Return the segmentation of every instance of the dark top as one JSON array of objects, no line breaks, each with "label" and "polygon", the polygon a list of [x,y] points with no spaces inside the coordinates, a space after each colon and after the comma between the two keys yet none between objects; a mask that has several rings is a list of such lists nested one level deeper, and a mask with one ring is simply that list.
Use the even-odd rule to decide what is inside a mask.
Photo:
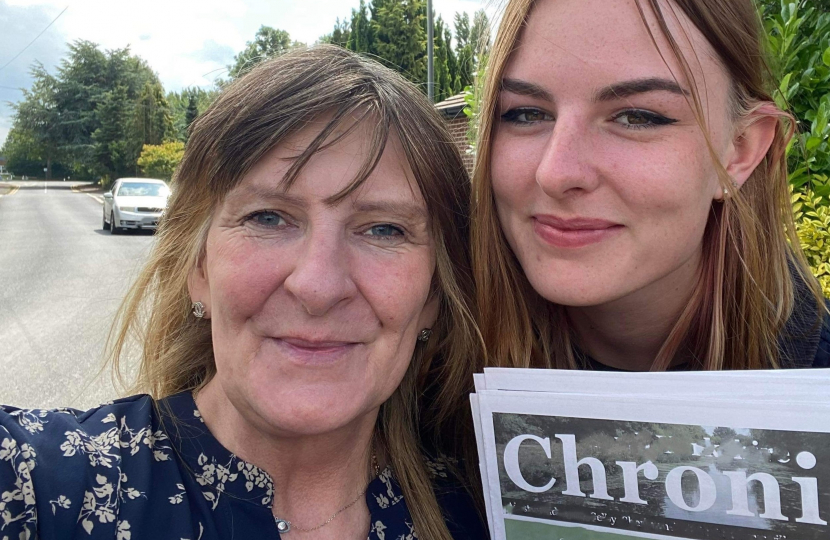
[{"label": "dark top", "polygon": [[[795,307],[779,339],[779,351],[781,368],[786,369],[809,368],[825,368],[830,367],[830,312],[830,300],[826,300],[825,309],[818,313],[816,304],[809,292],[803,289],[796,291],[797,298]],[[588,356],[577,351],[576,355],[582,362],[585,369],[609,371],[618,371],[617,369],[607,366]],[[672,370],[684,371],[685,365],[673,367]]]},{"label": "dark top", "polygon": [[[219,540],[280,539],[271,509],[273,484],[268,474],[225,449],[208,431],[189,391],[157,402],[145,395],[123,399],[85,412],[67,409],[47,411],[0,407],[0,539],[37,538],[41,540],[96,539],[137,540]],[[416,540],[408,507],[389,467],[369,484],[365,497],[371,516],[369,540]],[[445,462],[427,462],[435,480],[437,496],[454,539],[478,540],[488,537],[468,493],[449,480]]]}]

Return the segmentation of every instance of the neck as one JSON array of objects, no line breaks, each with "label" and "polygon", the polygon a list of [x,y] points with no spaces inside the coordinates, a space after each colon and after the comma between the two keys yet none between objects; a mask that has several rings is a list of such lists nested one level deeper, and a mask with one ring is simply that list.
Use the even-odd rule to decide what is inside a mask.
[{"label": "neck", "polygon": [[[662,279],[614,301],[598,305],[581,307],[568,307],[567,312],[574,329],[579,347],[588,355],[601,363],[613,368],[630,371],[648,371],[652,366],[658,354],[681,315],[692,295],[697,279],[698,260],[695,259]],[[670,364],[677,365],[686,359],[678,355]]]},{"label": "neck", "polygon": [[[295,526],[287,538],[297,540],[308,538],[328,538],[330,533],[336,538],[367,537],[369,516],[365,501],[360,500],[337,516],[337,526],[325,527],[307,534],[295,528],[309,529],[322,524],[336,512],[359,497],[374,476],[371,457],[377,410],[354,421],[348,425],[331,432],[308,435],[294,435],[270,431],[262,418],[252,418],[252,413],[237,409],[214,379],[196,396],[196,403],[209,430],[224,447],[245,461],[258,467],[270,475],[274,486],[272,510],[275,516],[292,522]],[[360,529],[352,535],[347,532],[353,528]]]}]

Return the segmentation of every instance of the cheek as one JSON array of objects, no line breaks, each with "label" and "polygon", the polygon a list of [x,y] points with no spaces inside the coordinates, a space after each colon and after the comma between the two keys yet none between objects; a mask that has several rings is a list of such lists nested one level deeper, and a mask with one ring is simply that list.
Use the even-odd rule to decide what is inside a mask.
[{"label": "cheek", "polygon": [[215,248],[215,265],[208,264],[211,294],[214,304],[215,318],[226,321],[235,328],[244,323],[245,319],[260,312],[270,296],[277,290],[284,281],[287,273],[284,262],[290,259],[283,250],[263,249],[254,241],[242,240],[233,243],[229,242]]},{"label": "cheek", "polygon": [[544,147],[543,141],[535,141],[529,138],[521,138],[512,137],[506,134],[500,134],[496,130],[491,150],[491,176],[494,195],[499,206],[510,206],[516,204],[534,190],[536,173]]},{"label": "cheek", "polygon": [[408,253],[403,256],[392,254],[387,257],[363,257],[359,255],[353,265],[355,272],[354,278],[358,287],[385,331],[396,334],[402,334],[416,323],[428,298],[434,267],[432,257],[418,256],[414,253]]}]

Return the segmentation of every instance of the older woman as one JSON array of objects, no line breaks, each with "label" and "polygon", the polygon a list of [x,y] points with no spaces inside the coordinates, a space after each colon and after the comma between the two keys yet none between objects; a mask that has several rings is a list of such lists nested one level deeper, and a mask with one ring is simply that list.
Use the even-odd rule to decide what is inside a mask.
[{"label": "older woman", "polygon": [[[140,388],[148,392],[85,412],[1,409],[0,426],[0,538],[232,539],[241,538],[337,539],[482,538],[485,534],[466,492],[450,481],[446,464],[426,462],[420,452],[418,416],[421,392],[436,373],[463,379],[472,365],[463,356],[476,347],[468,308],[467,183],[462,162],[435,112],[418,91],[393,72],[338,48],[322,47],[271,60],[230,87],[194,126],[155,249],[122,308],[123,320],[112,349],[116,362],[135,335],[141,348]],[[439,419],[463,397],[438,394],[434,403],[420,412]]]},{"label": "older woman", "polygon": [[830,366],[830,313],[795,238],[784,151],[792,133],[792,119],[777,107],[769,92],[758,14],[752,0],[509,0],[488,64],[475,177],[474,252],[482,330],[492,361],[501,366],[620,370],[703,370]]}]

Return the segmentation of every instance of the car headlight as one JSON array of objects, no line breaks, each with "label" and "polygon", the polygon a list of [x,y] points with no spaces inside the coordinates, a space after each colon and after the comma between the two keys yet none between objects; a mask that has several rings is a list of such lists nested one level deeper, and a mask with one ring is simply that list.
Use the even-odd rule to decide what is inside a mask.
[{"label": "car headlight", "polygon": [[136,212],[137,210],[137,208],[135,207],[119,206],[118,209],[123,212]]}]

